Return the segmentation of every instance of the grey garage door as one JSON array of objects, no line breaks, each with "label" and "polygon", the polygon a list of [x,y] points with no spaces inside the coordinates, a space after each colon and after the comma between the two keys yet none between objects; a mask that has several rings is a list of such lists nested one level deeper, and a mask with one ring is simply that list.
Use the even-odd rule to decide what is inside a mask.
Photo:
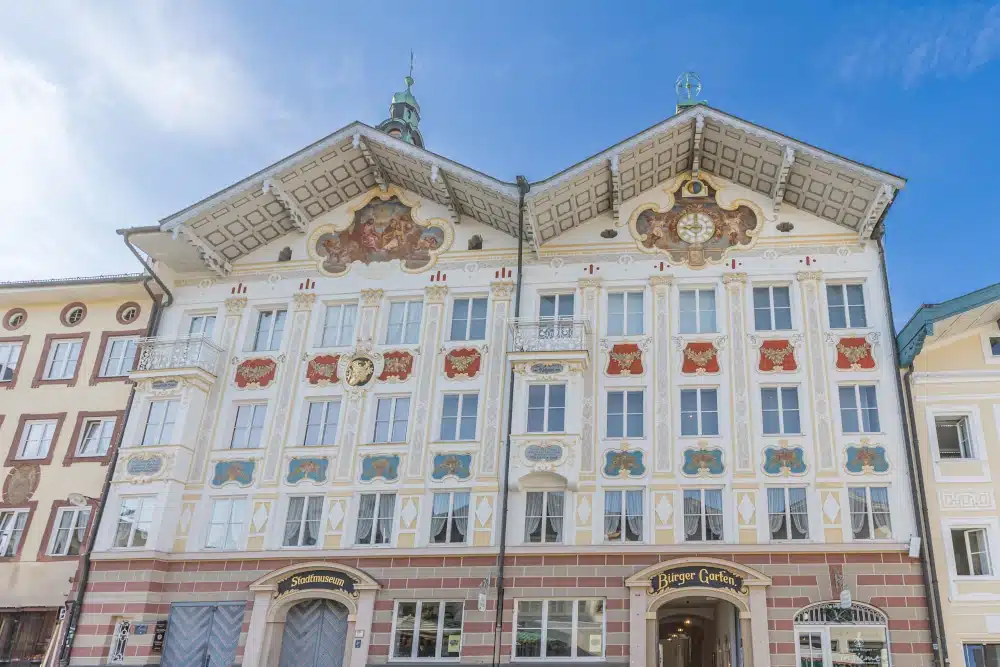
[{"label": "grey garage door", "polygon": [[175,603],[171,605],[161,667],[233,667],[245,610],[245,602],[231,603]]},{"label": "grey garage door", "polygon": [[344,658],[348,620],[348,611],[343,605],[329,600],[314,599],[301,602],[292,607],[287,614],[282,641],[280,667],[342,667]]}]

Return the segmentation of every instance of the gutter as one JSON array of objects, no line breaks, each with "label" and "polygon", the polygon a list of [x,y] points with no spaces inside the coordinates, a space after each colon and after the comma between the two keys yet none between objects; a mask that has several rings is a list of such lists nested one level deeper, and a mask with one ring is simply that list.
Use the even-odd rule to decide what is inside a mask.
[{"label": "gutter", "polygon": [[[499,550],[497,559],[496,602],[494,617],[494,641],[492,657],[492,666],[497,667],[500,663],[504,594],[504,577],[508,513],[510,458],[514,392],[514,369],[511,363],[509,374],[509,387],[506,442],[504,454],[504,463],[500,521]],[[519,317],[521,304],[524,240],[524,213],[525,197],[531,186],[525,177],[517,176],[517,185],[519,193],[517,273],[514,307],[514,319]]]},{"label": "gutter", "polygon": [[[122,229],[117,230],[117,233],[122,236],[125,243],[128,248],[144,268],[148,275],[152,277],[157,284],[167,297],[165,302],[160,304],[161,308],[169,307],[174,301],[173,296],[169,289],[152,268],[140,252],[135,247],[130,240],[131,235],[138,233],[157,233],[163,231],[160,226],[150,226]],[[155,332],[155,328],[150,331],[151,333]],[[147,291],[152,295],[147,286]]]}]

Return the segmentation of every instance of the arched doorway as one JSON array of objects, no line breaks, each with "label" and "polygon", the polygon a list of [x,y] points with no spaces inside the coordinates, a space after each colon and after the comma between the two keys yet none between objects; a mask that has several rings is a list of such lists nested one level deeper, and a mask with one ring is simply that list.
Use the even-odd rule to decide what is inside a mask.
[{"label": "arched doorway", "polygon": [[730,602],[707,596],[690,595],[661,605],[656,612],[657,643],[656,648],[656,667],[741,667],[745,665],[740,636],[741,626],[738,609]]},{"label": "arched doorway", "polygon": [[279,667],[342,667],[344,660],[348,623],[348,609],[342,604],[336,601],[322,598],[315,598],[298,602],[290,608],[286,616],[282,637]]}]

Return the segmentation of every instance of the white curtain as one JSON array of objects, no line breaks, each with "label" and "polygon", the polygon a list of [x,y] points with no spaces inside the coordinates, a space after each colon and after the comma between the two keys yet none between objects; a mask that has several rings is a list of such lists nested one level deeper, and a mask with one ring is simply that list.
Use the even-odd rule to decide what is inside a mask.
[{"label": "white curtain", "polygon": [[795,530],[804,535],[808,536],[808,517],[806,493],[804,489],[789,489],[789,506],[792,524]]},{"label": "white curtain", "polygon": [[546,515],[548,523],[548,529],[546,537],[546,541],[555,542],[560,542],[562,538],[563,526],[563,518],[564,496],[563,492],[549,492],[547,496],[547,502]]},{"label": "white curtain", "polygon": [[433,541],[446,540],[445,529],[447,524],[450,498],[450,494],[446,493],[436,493],[433,497],[431,524],[431,537]]},{"label": "white curtain", "polygon": [[723,533],[723,523],[721,491],[717,490],[705,490],[705,506],[707,526],[709,534],[717,539],[722,539]]},{"label": "white curtain", "polygon": [[301,521],[303,513],[305,499],[301,497],[293,497],[290,501],[284,533],[284,544],[287,546],[297,546]]},{"label": "white curtain", "polygon": [[391,525],[394,514],[394,510],[395,494],[382,494],[379,499],[378,524],[376,532],[376,539],[375,543],[380,544],[388,543],[391,539]]},{"label": "white curtain", "polygon": [[865,493],[865,488],[851,488],[849,491],[849,498],[853,533],[857,536],[861,533],[867,521],[867,511]]},{"label": "white curtain", "polygon": [[466,536],[467,532],[469,505],[469,493],[456,493],[454,497],[453,518],[453,530],[464,540]]},{"label": "white curtain", "polygon": [[316,545],[320,531],[320,525],[323,503],[320,499],[314,498],[310,498],[307,504],[305,528],[304,527],[302,545]]},{"label": "white curtain", "polygon": [[606,491],[605,496],[605,507],[604,528],[606,539],[611,540],[618,540],[621,536],[621,512],[622,508],[621,491]]},{"label": "white curtain", "polygon": [[785,515],[785,492],[783,488],[768,488],[767,493],[769,513],[769,526],[772,538],[780,532],[784,525]]},{"label": "white curtain", "polygon": [[356,542],[363,544],[370,543],[371,535],[373,527],[373,522],[376,496],[373,494],[362,494],[360,503]]},{"label": "white curtain", "polygon": [[544,494],[540,492],[528,492],[526,496],[525,540],[530,539],[530,536],[539,530],[541,523],[543,511],[543,500]]},{"label": "white curtain", "polygon": [[643,495],[641,491],[631,491],[627,493],[627,503],[626,512],[629,531],[636,536],[636,539],[642,540]]},{"label": "white curtain", "polygon": [[874,529],[875,535],[887,535],[889,531],[890,521],[890,515],[887,488],[881,487],[874,487],[870,489]]},{"label": "white curtain", "polygon": [[700,528],[701,508],[701,503],[699,497],[695,491],[693,494],[684,493],[684,511],[685,533],[688,538],[695,537],[698,533]]}]

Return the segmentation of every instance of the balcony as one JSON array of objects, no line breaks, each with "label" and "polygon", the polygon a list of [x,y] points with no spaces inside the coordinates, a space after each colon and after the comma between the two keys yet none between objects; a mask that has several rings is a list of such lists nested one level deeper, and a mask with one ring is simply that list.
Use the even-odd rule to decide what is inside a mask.
[{"label": "balcony", "polygon": [[206,380],[214,380],[217,375],[223,355],[223,351],[210,340],[202,336],[185,336],[174,338],[144,338],[139,341],[139,356],[135,369],[130,376],[134,379],[143,378],[153,378],[166,375],[186,375],[190,374],[206,376]]},{"label": "balcony", "polygon": [[528,352],[545,352],[582,351],[589,349],[590,330],[588,321],[566,318],[544,318],[530,321],[519,319],[510,320],[512,342],[511,351],[519,353]]}]

